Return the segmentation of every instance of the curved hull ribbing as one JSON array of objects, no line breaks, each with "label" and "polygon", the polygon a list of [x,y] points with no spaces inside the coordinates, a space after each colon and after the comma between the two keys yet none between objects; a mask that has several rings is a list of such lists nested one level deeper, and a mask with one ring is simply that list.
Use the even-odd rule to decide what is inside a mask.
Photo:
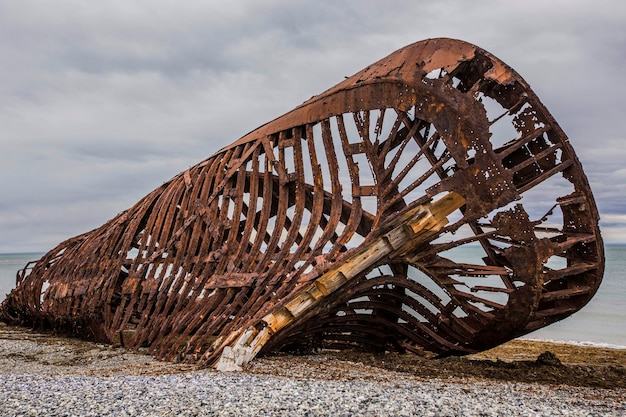
[{"label": "curved hull ribbing", "polygon": [[0,307],[0,317],[6,320],[34,323],[102,341],[118,342],[130,348],[149,347],[158,358],[184,360],[231,369],[253,358],[259,351],[293,347],[365,348],[374,350],[431,351],[441,354],[464,354],[486,349],[566,317],[587,304],[601,282],[604,260],[596,206],[584,172],[565,134],[519,74],[486,51],[462,41],[433,38],[402,48],[284,115],[268,123],[169,181],[99,228],[66,241],[20,273],[17,285]]}]

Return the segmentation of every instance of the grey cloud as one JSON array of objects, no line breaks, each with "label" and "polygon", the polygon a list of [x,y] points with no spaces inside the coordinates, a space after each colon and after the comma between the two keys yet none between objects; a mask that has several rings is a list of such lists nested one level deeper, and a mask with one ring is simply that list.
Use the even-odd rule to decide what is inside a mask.
[{"label": "grey cloud", "polygon": [[602,213],[614,216],[606,223],[611,240],[626,241],[626,222],[618,216],[626,212],[622,165],[626,151],[623,144],[622,103],[626,87],[620,80],[626,57],[626,7],[619,1],[569,2],[423,1],[419,2],[331,1],[308,2],[254,1],[219,3],[201,1],[95,2],[56,1],[55,7],[44,8],[37,2],[25,0],[18,2],[0,1],[0,149],[0,251],[47,250],[61,239],[94,228],[126,208],[155,187],[258,126],[278,116],[394,50],[424,38],[444,36],[468,40],[488,50],[515,68],[531,85],[568,134],[586,170]]}]

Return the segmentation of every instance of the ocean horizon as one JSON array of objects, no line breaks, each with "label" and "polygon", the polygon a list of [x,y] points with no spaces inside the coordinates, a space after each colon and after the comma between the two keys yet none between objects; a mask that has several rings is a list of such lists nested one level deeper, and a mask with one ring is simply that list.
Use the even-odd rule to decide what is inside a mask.
[{"label": "ocean horizon", "polygon": [[[605,246],[605,255],[606,259],[604,279],[596,294],[584,308],[563,320],[523,336],[524,339],[533,339],[620,348],[626,348],[626,279],[624,275],[626,268],[626,244],[610,244]],[[25,266],[27,262],[38,259],[44,253],[32,252],[30,253],[10,253],[0,254],[0,301],[4,300],[6,296],[15,286],[15,280],[17,271]],[[477,247],[462,248],[468,258],[473,256],[472,250],[480,251]]]}]

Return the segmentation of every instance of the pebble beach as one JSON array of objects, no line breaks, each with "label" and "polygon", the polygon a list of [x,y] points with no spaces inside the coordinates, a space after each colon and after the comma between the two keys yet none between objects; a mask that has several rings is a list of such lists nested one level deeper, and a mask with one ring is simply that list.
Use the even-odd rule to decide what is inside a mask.
[{"label": "pebble beach", "polygon": [[189,365],[159,362],[148,355],[120,348],[42,334],[25,329],[3,326],[0,332],[0,416],[100,416],[105,415],[128,416],[503,416],[626,416],[626,388],[609,389],[558,384],[542,384],[467,377],[426,378],[412,373],[379,368],[356,360],[321,354],[301,356],[270,356],[257,359],[243,372],[223,373],[207,369],[195,369]]}]

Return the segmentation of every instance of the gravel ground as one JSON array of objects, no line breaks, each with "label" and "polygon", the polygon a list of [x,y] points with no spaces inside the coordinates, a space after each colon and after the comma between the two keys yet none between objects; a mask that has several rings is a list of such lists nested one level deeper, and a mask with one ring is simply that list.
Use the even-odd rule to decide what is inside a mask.
[{"label": "gravel ground", "polygon": [[123,416],[147,416],[166,415],[189,416],[383,416],[499,416],[508,415],[533,416],[624,415],[626,408],[621,404],[586,398],[580,390],[559,389],[515,384],[491,384],[479,383],[467,384],[415,381],[400,377],[396,382],[336,381],[290,378],[244,374],[221,374],[209,372],[192,372],[187,374],[147,376],[121,376],[101,377],[73,375],[58,376],[4,375],[0,381],[0,395],[7,399],[0,404],[0,414],[14,416],[65,416],[69,415],[92,416],[110,415]]},{"label": "gravel ground", "polygon": [[[0,415],[5,416],[170,416],[493,416],[621,416],[626,415],[626,389],[598,389],[465,379],[425,380],[407,374],[385,370],[321,355],[310,355],[302,359],[281,357],[256,360],[250,370],[240,373],[220,373],[209,370],[193,370],[188,366],[157,362],[150,357],[107,346],[66,340],[24,331],[4,328],[0,332]],[[272,370],[280,366],[281,377]]]}]

